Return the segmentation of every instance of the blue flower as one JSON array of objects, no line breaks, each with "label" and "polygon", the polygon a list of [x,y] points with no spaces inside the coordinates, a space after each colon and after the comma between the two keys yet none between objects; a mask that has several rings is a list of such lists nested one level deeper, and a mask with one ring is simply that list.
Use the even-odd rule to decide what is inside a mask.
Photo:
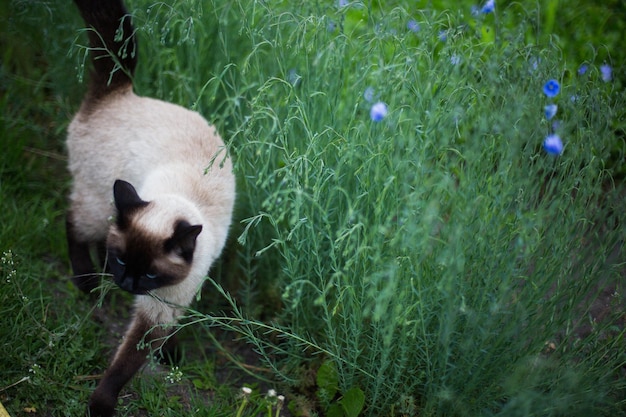
[{"label": "blue flower", "polygon": [[557,80],[551,79],[545,83],[544,88],[543,86],[543,91],[546,96],[551,98],[556,96],[559,92],[560,90],[560,86]]},{"label": "blue flower", "polygon": [[459,55],[455,54],[453,54],[450,58],[450,62],[452,65],[456,65],[460,64],[461,60],[461,58]]},{"label": "blue flower", "polygon": [[604,64],[600,66],[600,70],[602,75],[602,81],[607,82],[611,81],[612,77],[612,70],[611,66],[607,64]]},{"label": "blue flower", "polygon": [[577,71],[579,75],[584,75],[588,70],[588,65],[586,64],[582,64]]},{"label": "blue flower", "polygon": [[295,69],[290,69],[287,75],[287,81],[295,87],[298,87],[300,83],[302,78],[297,72]]},{"label": "blue flower", "polygon": [[377,102],[371,107],[370,114],[371,119],[375,122],[379,122],[383,120],[386,116],[388,112],[387,105],[383,102]]},{"label": "blue flower", "polygon": [[555,104],[549,104],[544,107],[545,118],[546,116],[547,120],[551,120],[556,114],[558,109],[558,106]]},{"label": "blue flower", "polygon": [[374,99],[375,92],[373,87],[370,86],[366,88],[363,94],[364,99],[369,102],[372,102]]},{"label": "blue flower", "polygon": [[411,31],[415,33],[419,31],[420,31],[420,26],[418,22],[416,20],[412,19],[410,20],[409,20],[407,24],[407,28]]},{"label": "blue flower", "polygon": [[483,5],[481,9],[481,13],[487,14],[493,12],[495,9],[495,0],[487,0],[487,2]]},{"label": "blue flower", "polygon": [[551,134],[545,138],[544,143],[543,141],[543,146],[546,152],[551,155],[561,155],[563,151],[563,144],[560,137],[556,134]]}]

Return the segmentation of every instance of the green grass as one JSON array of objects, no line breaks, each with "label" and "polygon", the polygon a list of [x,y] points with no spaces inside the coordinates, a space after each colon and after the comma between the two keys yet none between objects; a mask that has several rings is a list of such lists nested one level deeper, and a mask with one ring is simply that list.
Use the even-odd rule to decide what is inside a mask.
[{"label": "green grass", "polygon": [[[236,217],[226,255],[180,329],[185,359],[177,369],[152,365],[122,394],[119,415],[237,415],[244,400],[239,389],[244,382],[254,389],[241,415],[272,414],[275,408],[264,396],[268,387],[278,387],[293,415],[363,416],[553,416],[626,415],[624,332],[624,208],[625,100],[620,25],[612,22],[625,11],[618,3],[563,5],[552,0],[524,6],[497,2],[496,14],[471,16],[471,2],[423,1],[418,9],[406,2],[338,4],[334,2],[256,2],[240,0],[229,4],[207,1],[177,1],[168,6],[147,1],[129,1],[141,43],[136,91],[194,108],[216,123],[231,148],[239,183]],[[69,179],[64,167],[64,129],[82,99],[86,41],[77,11],[63,5],[14,1],[0,9],[3,20],[0,90],[2,152],[0,156],[0,344],[0,399],[12,415],[80,415],[122,328],[97,321],[103,314],[123,324],[129,314],[129,298],[111,289],[102,309],[71,286],[62,225]],[[546,154],[541,145],[552,126],[542,113],[547,103],[555,102],[564,152],[557,157]],[[390,110],[384,121],[372,122],[366,88]],[[551,101],[542,94],[542,85],[550,78],[560,81],[561,93]],[[614,81],[602,82],[598,66],[606,61],[614,67]],[[585,17],[596,23],[569,36]],[[264,362],[250,367],[251,345]],[[406,27],[411,18],[421,25],[415,34]],[[581,63],[591,64],[587,75],[576,75]],[[612,306],[597,315],[597,299]]]}]

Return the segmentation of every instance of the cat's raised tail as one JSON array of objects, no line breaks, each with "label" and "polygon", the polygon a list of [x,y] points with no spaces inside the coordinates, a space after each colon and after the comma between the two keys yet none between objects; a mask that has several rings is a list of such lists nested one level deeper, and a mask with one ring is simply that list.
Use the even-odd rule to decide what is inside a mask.
[{"label": "cat's raised tail", "polygon": [[132,78],[137,62],[137,45],[134,28],[131,21],[131,17],[121,0],[74,0],[87,27],[91,59],[93,64],[93,69],[90,79],[89,98],[97,100],[121,88],[132,86]]}]

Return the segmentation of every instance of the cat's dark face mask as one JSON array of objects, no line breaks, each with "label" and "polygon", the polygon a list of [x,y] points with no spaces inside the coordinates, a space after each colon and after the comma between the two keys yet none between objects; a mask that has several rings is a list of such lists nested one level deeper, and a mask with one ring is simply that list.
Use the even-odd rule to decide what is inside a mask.
[{"label": "cat's dark face mask", "polygon": [[127,255],[122,255],[115,249],[109,251],[109,262],[108,264],[109,270],[113,276],[114,281],[120,288],[133,294],[145,294],[170,282],[171,278],[159,273],[159,272],[145,266],[145,262],[138,262]]}]

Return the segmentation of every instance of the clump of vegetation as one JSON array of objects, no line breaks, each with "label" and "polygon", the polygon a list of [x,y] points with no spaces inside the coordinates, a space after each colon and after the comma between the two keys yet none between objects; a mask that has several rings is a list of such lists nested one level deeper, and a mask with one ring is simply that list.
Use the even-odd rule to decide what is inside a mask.
[{"label": "clump of vegetation", "polygon": [[[621,246],[622,198],[612,178],[611,152],[621,145],[615,131],[621,100],[612,81],[598,73],[571,74],[556,47],[528,43],[524,30],[500,25],[493,9],[480,10],[475,14],[415,12],[403,7],[387,8],[348,3],[324,10],[302,7],[302,13],[282,13],[267,9],[258,15],[263,32],[250,32],[254,48],[241,77],[259,86],[248,100],[251,111],[242,121],[231,142],[238,161],[254,167],[254,174],[246,177],[242,198],[253,210],[238,241],[260,258],[272,258],[284,306],[272,341],[265,324],[248,336],[261,352],[283,353],[274,367],[286,380],[297,386],[300,366],[320,354],[336,366],[340,393],[357,387],[365,393],[364,415],[590,414],[619,409],[624,387],[618,376],[625,357],[613,349],[623,336],[622,330],[610,330],[624,310],[600,323],[588,309],[601,285],[617,283],[623,272]],[[584,323],[592,325],[592,331],[581,334]],[[623,306],[619,291],[612,300]]]}]

